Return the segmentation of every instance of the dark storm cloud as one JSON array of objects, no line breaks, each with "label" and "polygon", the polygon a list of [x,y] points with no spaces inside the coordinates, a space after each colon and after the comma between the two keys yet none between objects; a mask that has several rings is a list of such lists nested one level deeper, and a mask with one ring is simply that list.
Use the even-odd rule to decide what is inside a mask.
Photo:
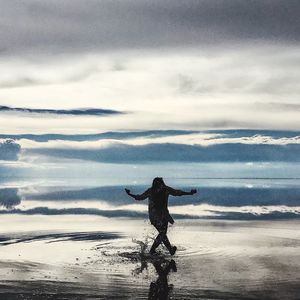
[{"label": "dark storm cloud", "polygon": [[85,109],[72,109],[68,110],[58,109],[41,109],[25,108],[21,108],[4,106],[0,106],[0,113],[3,112],[16,112],[27,113],[48,114],[64,115],[83,116],[100,116],[104,115],[121,114],[122,112],[114,110],[104,109],[89,108]]},{"label": "dark storm cloud", "polygon": [[0,16],[1,20],[0,39],[2,44],[1,53],[11,54],[36,53],[40,51],[50,53],[66,53],[110,49],[135,48],[133,49],[189,46],[200,45],[239,42],[255,40],[296,43],[300,41],[300,2],[296,0],[263,0],[251,1],[237,0],[169,1],[132,1],[128,0],[116,1],[83,1],[75,0],[53,1],[6,1],[2,0]]}]

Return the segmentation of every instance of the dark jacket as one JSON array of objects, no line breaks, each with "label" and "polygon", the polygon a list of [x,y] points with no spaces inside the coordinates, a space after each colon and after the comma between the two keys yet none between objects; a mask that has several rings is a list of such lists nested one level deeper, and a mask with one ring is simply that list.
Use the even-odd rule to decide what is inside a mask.
[{"label": "dark jacket", "polygon": [[144,200],[149,198],[148,209],[150,222],[154,225],[158,223],[167,223],[169,222],[173,224],[174,222],[173,218],[170,215],[168,209],[168,199],[169,195],[176,196],[180,196],[188,194],[180,190],[176,190],[168,186],[166,186],[158,192],[153,191],[152,188],[147,189],[144,193],[135,196],[135,200]]}]

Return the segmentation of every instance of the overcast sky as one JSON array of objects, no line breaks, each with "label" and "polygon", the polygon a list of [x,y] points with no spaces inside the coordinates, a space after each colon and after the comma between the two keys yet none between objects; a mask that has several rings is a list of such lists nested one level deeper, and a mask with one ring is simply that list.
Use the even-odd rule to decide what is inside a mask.
[{"label": "overcast sky", "polygon": [[[300,2],[296,0],[253,0],[159,1],[96,1],[92,0],[10,1],[0,0],[0,106],[10,107],[0,112],[0,133],[32,132],[36,133],[49,132],[97,132],[110,130],[139,129],[261,128],[300,130]],[[84,108],[106,109],[125,113],[90,115],[54,114],[55,111],[79,109]]]}]

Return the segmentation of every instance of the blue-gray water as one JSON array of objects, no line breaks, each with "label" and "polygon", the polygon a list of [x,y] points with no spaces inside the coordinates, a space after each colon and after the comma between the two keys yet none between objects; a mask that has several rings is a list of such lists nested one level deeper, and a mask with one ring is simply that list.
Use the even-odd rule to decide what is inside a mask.
[{"label": "blue-gray water", "polygon": [[131,189],[133,193],[140,193],[150,186],[154,177],[161,176],[169,186],[186,190],[196,188],[199,192],[191,197],[169,197],[170,212],[177,218],[253,219],[283,219],[298,218],[300,214],[300,132],[292,131],[246,130],[184,131],[176,130],[121,132],[110,132],[95,134],[80,134],[74,135],[44,134],[0,135],[0,186],[0,197],[1,213],[44,214],[86,214],[118,217],[147,218],[147,201],[136,203],[123,192],[125,187]]},{"label": "blue-gray water", "polygon": [[[300,193],[299,132],[263,132],[242,131],[208,132],[194,136],[194,132],[173,132],[112,133],[93,136],[16,136],[14,141],[4,141],[0,150],[0,253],[1,296],[13,299],[103,299],[146,299],[161,282],[165,283],[163,290],[175,299],[296,299],[299,294],[299,239]],[[171,260],[163,247],[159,249],[163,255],[161,266],[142,257],[139,245],[135,241],[147,243],[146,253],[157,233],[147,220],[147,201],[136,202],[123,191],[125,187],[136,193],[142,193],[156,176],[163,176],[167,185],[185,190],[196,188],[199,192],[193,196],[169,197],[169,210],[175,221],[168,233],[171,243],[179,247],[174,259],[178,272],[171,271],[165,278],[159,270],[160,266],[167,267]]]},{"label": "blue-gray water", "polygon": [[181,163],[175,162],[132,164],[107,164],[103,163],[60,159],[52,162],[17,162],[11,163],[3,162],[1,167],[10,169],[10,176],[2,176],[0,192],[1,213],[46,214],[88,214],[119,217],[147,218],[147,200],[142,202],[136,202],[124,193],[124,187],[130,188],[133,193],[141,193],[149,186],[154,176],[163,176],[167,184],[175,188],[186,190],[197,188],[198,192],[195,196],[175,197],[170,197],[169,202],[171,212],[178,218],[254,219],[269,219],[298,218],[300,214],[300,190],[299,185],[300,163],[279,162],[267,163],[263,162],[239,163]]}]

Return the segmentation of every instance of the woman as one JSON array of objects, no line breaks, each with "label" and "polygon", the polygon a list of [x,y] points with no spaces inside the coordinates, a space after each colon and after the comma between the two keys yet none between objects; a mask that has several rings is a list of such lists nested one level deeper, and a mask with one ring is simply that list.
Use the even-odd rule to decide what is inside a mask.
[{"label": "woman", "polygon": [[168,209],[168,199],[169,195],[175,196],[192,195],[196,193],[196,189],[193,189],[189,192],[185,192],[180,190],[176,190],[166,185],[161,177],[157,177],[153,179],[152,187],[146,190],[143,194],[137,195],[132,194],[129,189],[124,189],[128,195],[132,197],[136,200],[144,200],[149,197],[148,209],[150,222],[157,229],[159,233],[154,241],[150,251],[151,254],[155,254],[156,248],[163,242],[169,251],[171,255],[174,255],[178,247],[171,245],[167,236],[168,223],[174,224],[174,219],[170,216]]}]

